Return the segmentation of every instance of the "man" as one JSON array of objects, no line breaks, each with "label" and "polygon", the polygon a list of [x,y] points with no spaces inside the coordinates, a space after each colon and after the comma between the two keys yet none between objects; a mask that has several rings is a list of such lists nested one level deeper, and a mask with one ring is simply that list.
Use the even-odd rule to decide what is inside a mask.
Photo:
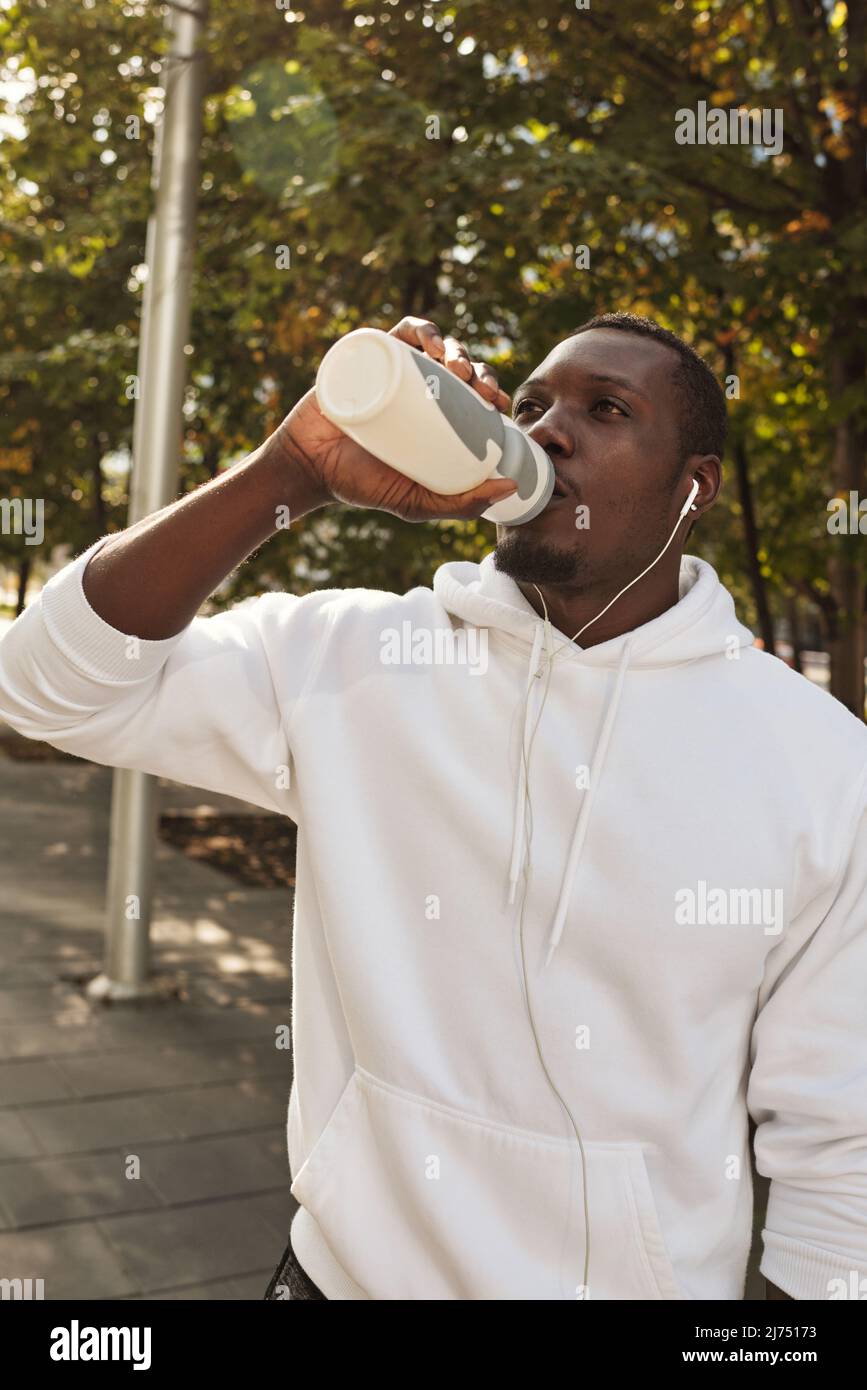
[{"label": "man", "polygon": [[[299,826],[293,959],[295,1072],[287,1125],[295,1215],[286,1287],[292,1295],[343,1299],[742,1299],[752,1220],[747,1116],[755,1120],[757,1166],[771,1181],[762,1266],[772,1297],[825,1298],[867,1273],[867,1040],[867,730],[844,707],[753,645],[714,569],[682,551],[688,524],[716,500],[725,432],[725,401],[710,371],[687,345],[646,319],[606,314],[557,345],[515,396],[514,418],[551,456],[559,484],[548,509],[520,528],[498,528],[496,551],[481,562],[443,564],[429,589],[271,594],[206,620],[194,617],[203,599],[275,529],[279,507],[298,517],[335,499],[413,519],[479,515],[514,485],[491,482],[455,499],[433,495],[372,457],[323,418],[310,391],[259,449],[215,481],[83,554],[52,579],[0,646],[0,711],[20,732],[105,763],[168,776],[288,814]],[[450,367],[502,410],[510,404],[491,371],[425,320],[404,319],[392,332]]]}]

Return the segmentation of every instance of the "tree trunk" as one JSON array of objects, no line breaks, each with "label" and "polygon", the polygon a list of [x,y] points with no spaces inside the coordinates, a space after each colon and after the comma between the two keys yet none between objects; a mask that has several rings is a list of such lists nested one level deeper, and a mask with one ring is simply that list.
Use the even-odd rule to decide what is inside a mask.
[{"label": "tree trunk", "polygon": [[[861,535],[837,535],[828,538],[832,547],[828,570],[830,583],[839,618],[836,635],[830,644],[830,688],[832,694],[862,720],[865,716],[865,635],[864,586],[858,544]],[[832,469],[832,486],[836,495],[843,495],[848,503],[852,491],[860,499],[863,493],[865,470],[859,447],[854,421],[848,416],[839,421],[835,429]],[[831,361],[831,379],[833,396],[838,399],[854,379],[852,372],[857,367],[844,352],[838,352]]]},{"label": "tree trunk", "polygon": [[761,563],[759,557],[759,540],[753,505],[752,489],[745,447],[739,440],[734,446],[734,455],[739,497],[743,514],[744,534],[750,577],[764,649],[772,655],[776,654],[774,622],[769,602],[765,579],[761,572]]},{"label": "tree trunk", "polygon": [[[749,573],[764,649],[772,655],[776,655],[774,623],[758,553],[760,548],[747,455],[743,441],[738,438],[733,447],[739,499],[742,508],[744,535]],[[730,342],[724,346],[724,358],[728,377],[736,374],[735,350]]]},{"label": "tree trunk", "polygon": [[793,652],[792,658],[793,668],[799,673],[803,674],[803,666],[802,655],[803,649],[798,599],[796,594],[790,594],[788,600],[787,607]]},{"label": "tree trunk", "polygon": [[18,580],[16,610],[16,618],[24,611],[28,583],[31,571],[32,563],[30,556],[26,554],[20,559],[17,570]]},{"label": "tree trunk", "polygon": [[93,438],[94,453],[93,466],[93,517],[97,537],[105,536],[107,529],[107,517],[103,487],[104,483],[101,464],[103,446],[100,438],[97,433]]},{"label": "tree trunk", "polygon": [[[439,295],[437,280],[441,268],[439,259],[425,266],[413,265],[409,268],[405,283],[404,302],[407,307],[407,312],[415,316],[426,318],[435,310]],[[451,326],[440,324],[440,331],[447,334],[452,331]]]}]

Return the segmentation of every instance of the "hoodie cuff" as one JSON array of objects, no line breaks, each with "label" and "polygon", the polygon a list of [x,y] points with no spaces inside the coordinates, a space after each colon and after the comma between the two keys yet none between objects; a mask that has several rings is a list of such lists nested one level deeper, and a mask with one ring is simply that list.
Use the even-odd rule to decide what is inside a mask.
[{"label": "hoodie cuff", "polygon": [[90,678],[109,683],[134,684],[151,677],[163,666],[169,654],[181,639],[186,629],[166,639],[149,640],[122,633],[103,620],[88,602],[83,589],[83,575],[89,560],[111,537],[107,535],[101,538],[74,560],[69,563],[46,583],[38,600],[47,634],[54,645],[66,660]]},{"label": "hoodie cuff", "polygon": [[862,1279],[867,1289],[867,1266],[854,1267],[852,1259],[765,1229],[762,1233],[764,1250],[759,1272],[768,1280],[796,1300],[830,1301],[862,1298],[864,1294],[858,1292]]}]

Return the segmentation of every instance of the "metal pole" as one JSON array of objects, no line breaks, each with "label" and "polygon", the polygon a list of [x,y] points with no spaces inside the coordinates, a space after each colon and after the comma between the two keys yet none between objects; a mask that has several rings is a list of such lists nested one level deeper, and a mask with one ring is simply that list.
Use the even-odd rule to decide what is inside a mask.
[{"label": "metal pole", "polygon": [[[184,0],[184,5],[170,3],[167,20],[171,46],[165,64],[165,105],[157,135],[151,184],[155,197],[147,231],[146,258],[148,274],[144,292],[138,358],[138,386],[133,429],[133,460],[128,521],[130,525],[174,500],[176,496],[186,370],[184,347],[188,335],[204,80],[204,58],[199,46],[207,14],[207,0]],[[91,997],[119,999],[138,997],[152,992],[148,982],[156,815],[156,786],[152,776],[118,768],[113,781],[106,909],[105,972],[89,984]]]}]

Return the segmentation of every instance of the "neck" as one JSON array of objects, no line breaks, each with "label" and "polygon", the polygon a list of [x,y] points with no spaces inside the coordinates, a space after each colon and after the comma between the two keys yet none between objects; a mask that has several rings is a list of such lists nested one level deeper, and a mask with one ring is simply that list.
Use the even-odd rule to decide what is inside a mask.
[{"label": "neck", "polygon": [[651,621],[675,605],[679,600],[680,555],[665,556],[663,561],[617,599],[604,616],[592,622],[628,580],[613,583],[596,593],[579,592],[570,586],[561,584],[539,585],[545,606],[532,582],[519,582],[518,588],[540,617],[544,617],[545,607],[552,625],[569,640],[588,623],[591,623],[576,645],[589,648],[627,633]]}]

